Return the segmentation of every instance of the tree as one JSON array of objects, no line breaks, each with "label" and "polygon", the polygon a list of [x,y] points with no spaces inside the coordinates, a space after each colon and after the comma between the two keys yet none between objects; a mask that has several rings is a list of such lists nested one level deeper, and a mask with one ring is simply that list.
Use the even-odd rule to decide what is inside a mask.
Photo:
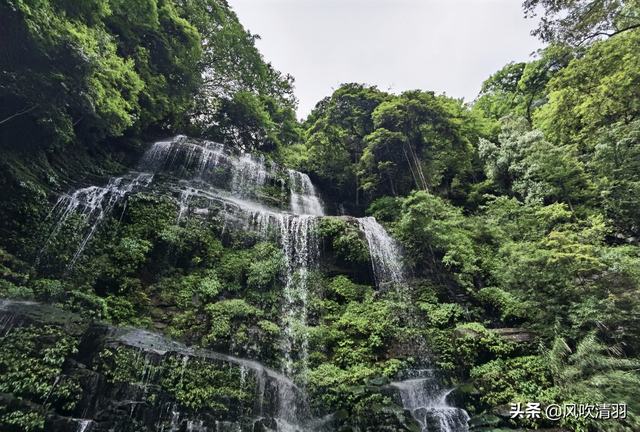
[{"label": "tree", "polygon": [[595,43],[584,55],[573,60],[548,83],[549,101],[536,115],[535,122],[553,142],[576,144],[581,150],[590,151],[595,143],[596,132],[601,128],[613,125],[629,124],[640,117],[640,76],[637,72],[640,68],[640,51],[637,47],[640,42],[640,31],[634,30],[612,39]]},{"label": "tree", "polygon": [[557,41],[573,45],[578,45],[600,39],[614,36],[636,28],[640,28],[640,3],[636,0],[525,0],[523,6],[527,17],[536,17],[536,9],[540,7],[544,8],[546,14],[542,17],[539,27],[531,33],[545,42]]},{"label": "tree", "polygon": [[119,135],[133,124],[133,117],[138,111],[138,96],[145,85],[135,71],[134,62],[118,55],[116,44],[102,22],[112,12],[105,5],[80,12],[64,1],[60,4],[48,1],[27,0],[0,4],[0,26],[3,30],[3,59],[0,77],[0,128],[10,137],[17,131],[27,131],[26,137],[7,138],[5,142],[23,143],[31,138],[35,142],[42,140],[53,145],[65,144],[75,138],[79,126],[87,134],[101,138],[110,135]]},{"label": "tree", "polygon": [[383,102],[392,97],[374,87],[355,83],[342,84],[330,97],[320,102],[305,122],[307,129],[307,139],[306,143],[310,160],[309,168],[328,184],[329,193],[345,201],[355,201],[356,206],[360,205],[362,179],[357,165],[363,156],[365,144],[365,137],[374,131],[373,111]]},{"label": "tree", "polygon": [[[556,387],[553,391],[566,403],[582,403],[593,400],[615,400],[627,404],[628,416],[619,423],[601,422],[588,417],[582,419],[567,416],[559,424],[582,430],[629,431],[637,430],[640,425],[638,415],[640,408],[636,395],[640,379],[637,371],[640,363],[637,359],[626,359],[620,346],[616,345],[609,347],[596,338],[594,334],[589,334],[580,341],[573,351],[564,339],[556,338],[550,350],[543,349],[543,353],[551,371]],[[560,403],[559,399],[554,401],[556,403]]]},{"label": "tree", "polygon": [[481,110],[485,116],[497,120],[512,112],[525,117],[532,125],[534,112],[548,102],[548,94],[547,83],[565,67],[574,56],[573,50],[568,49],[556,44],[538,52],[539,59],[528,63],[510,63],[484,82],[478,99],[474,104],[474,110]]},{"label": "tree", "polygon": [[0,18],[3,35],[4,59],[0,76],[0,127],[8,134],[26,130],[26,134],[6,141],[21,143],[30,140],[37,144],[63,145],[77,139],[92,144],[108,137],[119,136],[131,129],[178,127],[192,107],[194,94],[200,83],[200,71],[196,68],[200,55],[200,35],[192,25],[178,15],[173,3],[168,0],[101,2],[97,5],[87,1],[49,0],[7,1],[0,3]]},{"label": "tree", "polygon": [[[180,15],[196,27],[202,38],[202,56],[198,63],[203,81],[197,92],[192,120],[191,134],[225,142],[243,149],[273,150],[281,144],[286,145],[300,140],[300,129],[294,125],[297,101],[293,93],[293,77],[279,72],[266,62],[256,47],[254,42],[260,37],[245,30],[235,14],[225,1],[209,0],[181,0],[176,2]],[[261,139],[268,140],[262,149]]]},{"label": "tree", "polygon": [[640,203],[637,198],[640,193],[640,120],[636,120],[628,124],[615,125],[601,128],[596,135],[596,142],[593,154],[589,163],[589,168],[594,171],[595,183],[600,195],[602,208],[614,227],[625,236],[634,237],[638,235],[640,227]]},{"label": "tree", "polygon": [[482,116],[480,111],[472,111],[462,101],[417,90],[405,92],[398,96],[393,96],[366,85],[352,83],[342,85],[332,96],[320,102],[305,123],[307,130],[308,168],[323,180],[331,196],[347,205],[355,201],[356,211],[362,211],[361,205],[367,205],[384,195],[407,196],[413,189],[426,190],[447,196],[465,203],[474,176],[479,170],[476,162],[474,146],[480,136],[488,136],[489,123]]},{"label": "tree", "polygon": [[[460,101],[442,96],[437,96],[432,92],[408,91],[395,98],[381,103],[372,114],[375,130],[365,138],[367,144],[360,165],[361,172],[366,173],[367,180],[362,187],[375,197],[381,193],[406,195],[413,189],[436,191],[445,195],[451,192],[466,180],[466,176],[472,171],[473,143],[481,133],[482,125]],[[389,189],[381,187],[375,195],[372,188],[389,178]]]},{"label": "tree", "polygon": [[484,139],[480,140],[479,155],[486,163],[487,177],[496,184],[501,193],[512,194],[527,202],[542,199],[567,203],[572,211],[574,202],[585,198],[585,193],[589,188],[583,165],[578,159],[576,149],[570,145],[555,146],[548,141],[540,131],[531,129],[527,121],[512,114],[501,119],[503,130],[498,139],[499,146]]}]

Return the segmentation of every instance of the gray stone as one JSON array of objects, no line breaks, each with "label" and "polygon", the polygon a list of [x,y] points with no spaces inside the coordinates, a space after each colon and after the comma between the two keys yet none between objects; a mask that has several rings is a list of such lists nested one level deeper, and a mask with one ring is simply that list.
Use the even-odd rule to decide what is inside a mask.
[{"label": "gray stone", "polygon": [[505,340],[509,342],[519,343],[530,342],[534,339],[535,333],[531,330],[520,328],[501,328],[497,329],[492,329],[492,331],[500,336]]}]

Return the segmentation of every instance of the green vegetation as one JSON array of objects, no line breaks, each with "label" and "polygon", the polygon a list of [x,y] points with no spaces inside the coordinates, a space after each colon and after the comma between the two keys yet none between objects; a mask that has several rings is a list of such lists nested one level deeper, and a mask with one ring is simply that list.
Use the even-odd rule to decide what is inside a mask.
[{"label": "green vegetation", "polygon": [[[68,356],[76,353],[78,340],[62,328],[50,326],[37,327],[27,326],[15,330],[0,339],[0,392],[11,394],[20,399],[24,398],[39,404],[45,409],[52,409],[67,415],[72,413],[82,394],[82,390],[77,380],[73,377],[61,375],[63,363]],[[42,430],[44,426],[44,419],[41,412],[18,410],[13,410],[9,407],[1,407],[0,412],[0,424],[3,430],[18,430],[31,431]]]},{"label": "green vegetation", "polygon": [[245,31],[225,2],[209,0],[181,2],[166,0],[126,1],[108,1],[94,7],[88,2],[57,0],[6,0],[1,3],[3,35],[7,47],[0,86],[0,129],[4,144],[20,150],[26,142],[31,148],[65,149],[75,140],[85,146],[98,146],[104,138],[144,132],[183,131],[252,148],[272,149],[297,141],[300,131],[294,115],[293,79],[276,71],[262,59],[254,44],[256,36]]},{"label": "green vegetation", "polygon": [[[640,185],[640,38],[638,1],[525,1],[526,12],[542,5],[546,18],[536,33],[551,44],[529,63],[510,63],[487,79],[473,105],[418,89],[395,95],[361,84],[345,84],[321,101],[303,123],[295,121],[293,79],[267,64],[225,0],[74,1],[70,0],[1,0],[0,33],[3,43],[0,95],[0,297],[51,303],[90,319],[161,332],[184,343],[259,361],[270,369],[294,371],[291,378],[306,391],[314,416],[333,414],[341,430],[417,430],[386,384],[430,358],[447,374],[447,384],[458,386],[460,406],[504,428],[565,427],[575,432],[640,430]],[[83,254],[74,256],[92,222],[89,216],[72,212],[60,226],[51,208],[54,196],[72,185],[96,183],[134,166],[151,138],[178,133],[222,141],[234,148],[261,152],[268,160],[309,173],[326,201],[352,215],[374,215],[403,246],[410,279],[404,285],[374,285],[370,248],[354,217],[324,216],[316,225],[318,263],[292,272],[279,236],[236,229],[215,205],[178,220],[179,208],[163,177],[143,192],[126,196],[98,225]],[[72,418],[83,393],[81,376],[64,374],[64,365],[74,364],[80,341],[72,326],[28,322],[7,329],[0,339],[0,400],[0,429],[11,431],[41,430],[56,416]],[[134,348],[107,346],[86,372],[102,374],[110,384],[144,387],[146,408],[170,399],[189,412],[244,416],[259,403],[252,391],[257,379],[224,362],[166,354],[161,362],[140,360]],[[564,418],[555,424],[544,419],[497,419],[501,407],[516,403],[628,404],[627,419]],[[285,208],[287,181],[254,191],[262,203]],[[282,311],[285,303],[306,319],[294,320]],[[286,293],[285,286],[305,283],[304,292]],[[288,337],[305,349],[287,351]]]},{"label": "green vegetation", "polygon": [[330,97],[321,102],[306,120],[307,136],[305,148],[308,157],[298,159],[299,168],[304,168],[318,175],[327,194],[333,199],[342,203],[353,213],[360,213],[378,197],[407,195],[412,189],[436,191],[455,200],[464,197],[464,187],[473,175],[473,142],[487,133],[482,118],[464,107],[460,101],[426,92],[412,91],[395,96],[358,84],[345,84]]},{"label": "green vegetation", "polygon": [[250,381],[242,381],[239,369],[225,363],[208,363],[202,360],[176,356],[162,358],[162,363],[156,365],[150,358],[141,358],[141,353],[131,348],[119,347],[114,350],[105,349],[99,355],[101,362],[95,367],[113,383],[135,383],[139,385],[145,385],[151,381],[159,384],[147,398],[152,403],[162,391],[172,394],[183,407],[194,410],[205,409],[210,409],[214,411],[229,411],[229,406],[244,402],[252,402],[253,393],[247,389],[253,389],[254,383]]}]

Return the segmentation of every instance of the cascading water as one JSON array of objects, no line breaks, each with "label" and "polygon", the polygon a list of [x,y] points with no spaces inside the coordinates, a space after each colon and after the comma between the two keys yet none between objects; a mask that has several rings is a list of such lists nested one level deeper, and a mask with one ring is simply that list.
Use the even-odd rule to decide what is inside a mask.
[{"label": "cascading water", "polygon": [[[465,410],[449,406],[445,397],[452,391],[444,388],[442,378],[437,376],[436,369],[408,370],[409,379],[392,383],[391,386],[398,390],[403,407],[411,412],[415,420],[419,423],[422,432],[463,432],[468,431],[467,421],[470,419]],[[364,232],[369,246],[373,271],[377,286],[381,288],[388,284],[392,284],[405,290],[408,284],[408,276],[406,267],[403,260],[403,252],[400,246],[373,217],[366,217],[358,220],[360,229]]]},{"label": "cascading water", "polygon": [[268,173],[265,166],[264,159],[264,155],[260,155],[260,157],[257,161],[253,159],[251,155],[242,154],[234,168],[230,187],[232,195],[242,198],[247,198],[250,192],[252,187],[259,187],[264,186],[268,177]]},{"label": "cascading water", "polygon": [[[297,171],[279,169],[274,163],[267,167],[263,156],[257,159],[245,154],[236,157],[225,152],[224,148],[207,143],[205,147],[191,143],[184,137],[178,137],[172,142],[157,142],[144,157],[140,167],[159,173],[176,173],[185,185],[180,193],[178,222],[187,213],[189,202],[196,197],[223,205],[220,214],[226,223],[237,223],[242,229],[255,231],[261,239],[273,238],[277,239],[284,253],[284,297],[282,313],[285,330],[281,344],[285,361],[284,372],[292,374],[294,370],[293,353],[297,353],[300,363],[295,369],[302,370],[306,369],[307,347],[306,327],[307,303],[307,284],[309,273],[317,264],[319,253],[317,237],[315,232],[319,216],[324,215],[323,206],[308,176]],[[289,181],[290,211],[280,212],[264,204],[260,191],[267,183],[284,184],[285,180],[280,176],[286,175]],[[197,167],[197,176],[188,180],[189,171],[195,171],[192,167]],[[228,179],[225,185],[220,179]]]},{"label": "cascading water", "polygon": [[77,428],[77,432],[89,432],[91,425],[94,422],[91,420],[87,420],[77,419],[78,424]]},{"label": "cascading water", "polygon": [[314,187],[308,175],[289,169],[288,171],[291,188],[291,209],[294,214],[304,214],[320,216],[324,215],[322,204],[318,198]]},{"label": "cascading water", "polygon": [[[90,223],[69,265],[74,264],[88,245],[93,235],[107,216],[127,194],[144,190],[153,191],[155,181],[161,179],[169,188],[178,206],[177,224],[192,216],[213,212],[222,222],[223,232],[230,227],[255,233],[258,239],[276,241],[283,253],[281,316],[283,330],[279,344],[284,361],[277,377],[257,363],[228,356],[224,360],[239,366],[255,377],[257,400],[270,399],[276,422],[265,429],[281,432],[308,431],[314,428],[301,429],[298,425],[309,420],[303,410],[304,395],[286,376],[305,376],[308,358],[307,311],[310,278],[319,261],[319,244],[316,232],[319,221],[324,214],[323,206],[308,176],[296,171],[279,167],[273,163],[267,164],[263,156],[256,158],[247,154],[233,154],[221,144],[190,140],[182,135],[171,140],[157,142],[144,155],[135,172],[109,180],[106,187],[90,186],[62,196],[52,212],[60,219],[52,237],[74,212],[83,215]],[[424,431],[450,432],[466,430],[467,413],[445,404],[446,391],[435,377],[427,374],[391,384],[402,398],[402,405],[411,412]],[[394,285],[397,292],[405,291],[409,285],[408,271],[403,261],[401,247],[373,217],[358,218],[359,228],[365,235],[370,252],[372,268],[377,288]],[[199,420],[188,420],[187,430],[210,430]],[[215,420],[215,430],[236,430],[233,424]],[[147,342],[150,336],[136,336],[146,341],[144,349],[163,344]],[[165,410],[168,416],[178,416],[174,406],[168,405]],[[176,351],[183,352],[185,365],[192,354],[173,347]],[[180,419],[172,417],[170,423],[177,426]],[[261,413],[263,404],[259,403],[256,412]],[[91,427],[83,419],[82,427]],[[221,354],[214,354],[219,361]]]},{"label": "cascading water", "polygon": [[[314,267],[317,262],[319,255],[318,243],[315,231],[317,220],[316,216],[302,215],[292,218],[283,219],[281,227],[282,244],[285,257],[285,285],[284,292],[286,300],[283,309],[284,320],[286,324],[285,338],[283,345],[283,352],[286,360],[285,371],[290,374],[293,372],[292,352],[298,351],[302,363],[300,369],[305,370],[308,356],[308,344],[306,331],[307,317],[307,284],[310,270]],[[298,335],[295,334],[296,329],[300,329]]]},{"label": "cascading water", "polygon": [[409,371],[411,378],[403,381],[393,382],[389,385],[398,390],[404,408],[410,410],[414,418],[419,424],[422,432],[463,432],[468,431],[468,424],[469,416],[464,410],[450,406],[445,399],[451,391],[442,385],[442,380],[437,374],[437,370],[429,369]]},{"label": "cascading water", "polygon": [[[90,186],[62,196],[52,212],[60,218],[53,236],[73,213],[81,214],[91,221],[90,230],[83,238],[70,264],[74,264],[86,248],[91,238],[105,218],[127,194],[151,187],[155,177],[168,177],[178,205],[177,224],[191,213],[207,213],[209,209],[199,207],[203,203],[217,211],[225,226],[233,225],[242,230],[255,232],[260,239],[276,240],[282,249],[284,260],[282,275],[284,288],[281,309],[283,331],[280,343],[284,361],[282,371],[291,376],[303,372],[307,366],[307,285],[310,273],[318,264],[319,249],[316,231],[318,221],[324,213],[322,204],[306,174],[280,168],[272,163],[267,166],[263,156],[256,158],[246,154],[237,156],[230,153],[221,145],[208,142],[192,142],[185,137],[179,136],[172,140],[157,142],[146,153],[137,167],[139,171],[120,177],[110,179],[106,187]],[[270,390],[259,377],[264,398],[266,391],[277,404],[277,430],[281,432],[298,431],[297,425],[303,417],[298,407],[303,395],[298,391],[293,391],[291,386],[278,385]],[[274,185],[286,198],[287,192],[283,187],[289,182],[289,201],[280,201],[289,207],[268,206],[274,201],[262,191],[266,184]],[[197,430],[201,425],[190,423],[192,429]],[[254,370],[257,363],[247,362]]]},{"label": "cascading water", "polygon": [[[256,159],[246,153],[236,156],[228,152],[223,145],[206,141],[190,142],[185,136],[178,136],[172,140],[157,142],[146,152],[138,166],[138,170],[121,177],[112,177],[106,186],[89,186],[61,196],[51,212],[59,220],[51,236],[55,236],[73,213],[83,215],[89,224],[68,266],[72,266],[82,254],[103,220],[127,194],[146,188],[152,183],[155,175],[168,175],[179,180],[174,185],[180,197],[177,201],[179,208],[178,223],[189,210],[190,202],[199,197],[216,201],[225,205],[229,204],[236,216],[239,211],[244,213],[245,225],[249,226],[251,220],[259,218],[265,219],[270,223],[275,221],[277,228],[286,225],[282,221],[282,213],[270,206],[277,198],[267,196],[260,190],[268,183],[284,185],[286,176],[289,181],[289,212],[293,215],[309,215],[320,216],[324,214],[322,205],[307,175],[291,170],[280,169],[273,163],[267,168],[263,155]],[[281,235],[286,237],[284,230]]]},{"label": "cascading water", "polygon": [[132,172],[128,176],[111,178],[105,187],[92,186],[76,190],[70,194],[65,194],[61,196],[51,212],[58,216],[58,223],[51,237],[55,235],[73,213],[83,215],[89,224],[89,228],[82,238],[69,264],[69,268],[73,266],[84,250],[97,229],[103,221],[106,215],[110,213],[119,201],[123,199],[127,194],[139,188],[149,185],[153,178],[153,174]]},{"label": "cascading water", "polygon": [[407,280],[407,271],[404,264],[403,257],[403,253],[401,247],[373,217],[367,217],[358,219],[360,229],[365,233],[370,252],[373,270],[377,286],[387,283],[406,284]]},{"label": "cascading water", "polygon": [[[188,362],[195,359],[227,364],[231,367],[240,369],[242,388],[249,386],[248,376],[254,377],[253,388],[246,389],[254,394],[255,406],[251,409],[257,416],[257,420],[273,415],[274,421],[280,425],[277,432],[303,432],[299,425],[307,421],[307,406],[303,393],[290,378],[276,371],[266,368],[257,362],[233,356],[202,349],[193,349],[153,333],[136,329],[126,329],[112,328],[109,335],[109,339],[125,346],[137,349],[143,358],[138,360],[146,365],[165,361],[169,357],[179,356],[182,367],[181,381]],[[141,382],[148,383],[151,378],[151,373],[142,372]],[[202,431],[208,429],[198,421],[186,420],[195,427],[200,427]],[[179,417],[171,421],[177,425],[182,422]],[[149,366],[143,370],[153,370]]]},{"label": "cascading water", "polygon": [[269,182],[276,182],[283,176],[274,163],[267,167],[263,154],[256,158],[248,154],[234,155],[221,144],[204,141],[193,142],[183,136],[179,136],[170,141],[156,142],[143,157],[139,165],[139,170],[150,173],[168,175],[180,181],[178,185],[192,189],[190,196],[208,192],[215,192],[224,197],[247,202],[261,202],[268,198],[260,190]]}]

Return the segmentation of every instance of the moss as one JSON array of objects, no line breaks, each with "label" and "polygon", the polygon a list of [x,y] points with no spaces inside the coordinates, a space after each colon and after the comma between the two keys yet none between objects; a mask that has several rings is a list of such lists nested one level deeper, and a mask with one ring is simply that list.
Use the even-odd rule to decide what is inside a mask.
[{"label": "moss", "polygon": [[357,284],[354,283],[344,275],[340,275],[331,279],[331,281],[328,287],[327,297],[337,299],[340,303],[355,301],[362,301],[366,296],[371,294],[371,287]]},{"label": "moss", "polygon": [[[163,383],[163,387],[174,394],[179,403],[188,408],[196,410],[209,409],[216,411],[228,411],[231,406],[236,406],[242,403],[249,404],[253,402],[253,390],[256,384],[252,380],[243,382],[241,371],[238,367],[227,365],[216,365],[198,360],[189,360],[183,370],[179,369],[179,364],[176,359]],[[181,373],[179,377],[176,372]]]},{"label": "moss", "polygon": [[552,385],[552,378],[543,357],[535,356],[523,356],[505,360],[497,359],[471,369],[470,376],[478,390],[482,393],[480,400],[485,406],[494,406],[520,400],[538,400]]},{"label": "moss", "polygon": [[17,431],[28,432],[44,430],[45,424],[45,418],[43,414],[37,412],[24,410],[15,410],[10,407],[0,407],[0,424],[6,432]]},{"label": "moss", "polygon": [[30,300],[34,299],[35,295],[32,289],[28,287],[22,286],[18,286],[9,281],[0,279],[0,297],[4,297],[16,299],[26,300]]},{"label": "moss", "polygon": [[204,338],[203,342],[205,345],[215,341],[222,337],[238,337],[239,333],[243,333],[241,327],[245,323],[250,322],[263,315],[261,310],[248,304],[244,300],[238,299],[233,299],[211,304],[205,307],[205,311],[210,315],[209,334]]},{"label": "moss", "polygon": [[467,323],[458,326],[454,332],[453,348],[455,353],[456,359],[462,367],[469,367],[486,362],[492,359],[505,357],[515,350],[515,345],[507,342],[501,338],[495,333],[487,329],[482,325],[478,323]]}]

